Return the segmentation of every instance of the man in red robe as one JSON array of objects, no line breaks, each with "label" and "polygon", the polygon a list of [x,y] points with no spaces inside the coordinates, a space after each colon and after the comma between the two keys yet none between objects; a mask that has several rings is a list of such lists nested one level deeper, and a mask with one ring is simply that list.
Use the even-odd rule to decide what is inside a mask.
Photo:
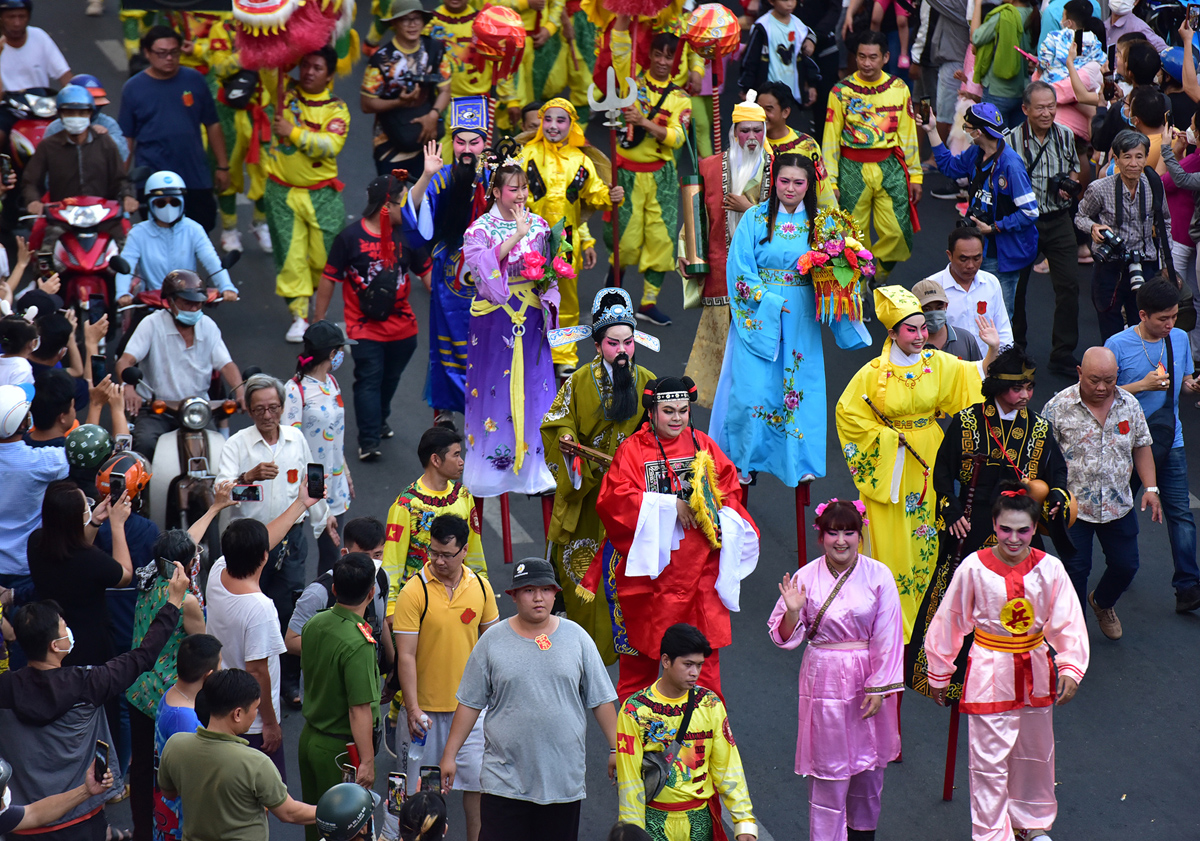
[{"label": "man in red robe", "polygon": [[[668,626],[686,622],[700,629],[715,650],[705,661],[700,682],[720,694],[719,649],[731,643],[730,612],[739,610],[740,581],[753,571],[759,555],[759,531],[744,507],[736,468],[710,437],[690,426],[690,404],[698,398],[692,379],[668,377],[648,382],[642,397],[649,420],[618,447],[600,488],[597,510],[607,532],[607,543],[584,581],[588,590],[603,586],[613,605],[614,636],[620,664],[618,695],[622,700],[658,678],[661,638]],[[694,485],[707,492],[707,503],[692,503]]]}]

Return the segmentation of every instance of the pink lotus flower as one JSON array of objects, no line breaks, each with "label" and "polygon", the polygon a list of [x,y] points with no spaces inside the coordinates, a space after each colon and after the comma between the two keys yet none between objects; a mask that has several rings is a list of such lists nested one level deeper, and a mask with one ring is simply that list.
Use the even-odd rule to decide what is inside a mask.
[{"label": "pink lotus flower", "polygon": [[544,256],[537,252],[525,252],[522,258],[523,269],[521,273],[524,278],[535,281],[543,279],[544,275],[544,267],[546,260]]},{"label": "pink lotus flower", "polygon": [[572,265],[560,257],[555,257],[552,263],[554,271],[562,278],[570,279],[576,277]]},{"label": "pink lotus flower", "polygon": [[522,276],[526,279],[532,281],[539,281],[544,279],[544,268],[540,267],[534,268],[527,268],[522,271]]}]

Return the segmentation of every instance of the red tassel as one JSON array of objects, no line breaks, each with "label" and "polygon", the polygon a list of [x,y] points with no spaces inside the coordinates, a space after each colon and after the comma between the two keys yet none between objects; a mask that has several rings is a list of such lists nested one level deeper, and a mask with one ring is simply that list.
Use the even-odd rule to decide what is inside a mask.
[{"label": "red tassel", "polygon": [[385,203],[380,216],[380,257],[383,267],[388,269],[395,268],[397,261],[397,257],[395,243],[392,234],[392,226],[389,209]]}]

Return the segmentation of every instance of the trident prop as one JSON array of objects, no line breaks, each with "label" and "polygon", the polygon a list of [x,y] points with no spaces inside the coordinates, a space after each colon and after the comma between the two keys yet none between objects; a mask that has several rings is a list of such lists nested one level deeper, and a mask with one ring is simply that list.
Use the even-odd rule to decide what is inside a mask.
[{"label": "trident prop", "polygon": [[[617,136],[616,131],[622,125],[619,121],[622,110],[634,104],[638,97],[637,85],[634,79],[626,77],[626,85],[629,91],[626,97],[620,96],[614,67],[609,66],[607,70],[606,94],[603,100],[598,99],[596,95],[598,91],[594,83],[589,85],[588,94],[588,103],[593,112],[603,111],[608,119],[602,124],[610,129],[610,140],[613,166],[611,187],[618,186]],[[621,268],[619,258],[619,211],[615,204],[612,208],[613,256],[613,268],[614,286],[621,287]]]}]

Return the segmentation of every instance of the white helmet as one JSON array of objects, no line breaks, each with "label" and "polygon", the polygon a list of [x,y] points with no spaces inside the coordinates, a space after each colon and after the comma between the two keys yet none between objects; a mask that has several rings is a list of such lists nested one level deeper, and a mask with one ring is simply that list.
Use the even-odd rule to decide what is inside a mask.
[{"label": "white helmet", "polygon": [[184,215],[184,198],[187,188],[185,182],[177,173],[165,170],[156,172],[146,180],[144,190],[148,202],[151,216],[162,223],[170,225],[176,223]]},{"label": "white helmet", "polygon": [[26,390],[20,386],[11,384],[0,385],[0,438],[8,438],[14,436],[21,428],[29,414],[30,408],[30,398]]}]

